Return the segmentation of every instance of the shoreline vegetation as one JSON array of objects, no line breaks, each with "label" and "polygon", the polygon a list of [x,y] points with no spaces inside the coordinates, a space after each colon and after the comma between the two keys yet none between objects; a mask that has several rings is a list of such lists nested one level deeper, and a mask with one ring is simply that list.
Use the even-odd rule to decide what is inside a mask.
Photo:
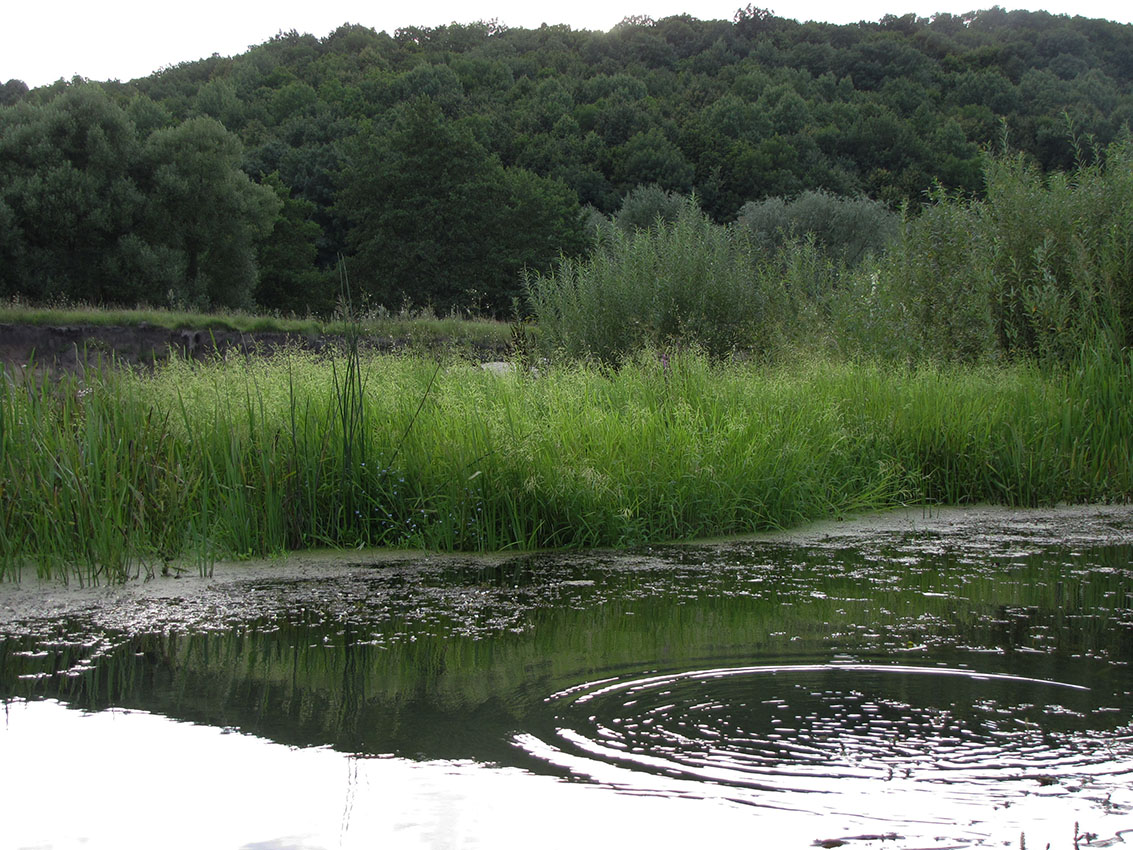
[{"label": "shoreline vegetation", "polygon": [[296,352],[260,359],[206,363],[172,360],[148,374],[109,369],[47,382],[0,380],[0,506],[0,573],[10,580],[29,573],[85,583],[120,580],[190,562],[206,573],[215,559],[247,558],[317,547],[410,547],[444,551],[620,546],[751,532],[900,505],[993,503],[1011,506],[1127,501],[1133,496],[1133,357],[1085,352],[1063,369],[1029,365],[915,366],[814,357],[789,363],[715,362],[698,352],[642,353],[616,369],[577,363],[498,375],[464,363],[403,356],[322,357]]},{"label": "shoreline vegetation", "polygon": [[[46,381],[29,370],[0,376],[0,579],[31,573],[88,583],[211,563],[321,547],[412,547],[446,552],[620,546],[747,533],[902,505],[1042,505],[1133,500],[1133,147],[1126,141],[1094,152],[1070,174],[1042,175],[1019,156],[988,157],[980,199],[938,191],[916,215],[903,214],[890,244],[851,263],[844,259],[855,232],[824,241],[779,230],[779,243],[761,246],[745,225],[715,225],[690,196],[645,227],[600,228],[590,256],[525,279],[530,316],[507,327],[515,345],[512,370],[497,375],[453,356],[381,355],[363,350],[365,329],[344,297],[340,351],[281,351],[260,358],[167,359],[146,371],[97,367]],[[846,206],[835,198],[816,199],[832,222]]]},{"label": "shoreline vegetation", "polygon": [[421,351],[502,350],[511,345],[512,333],[509,322],[454,312],[442,317],[427,309],[392,313],[385,310],[374,310],[362,316],[324,318],[258,314],[235,310],[207,312],[180,311],[154,307],[118,308],[80,303],[36,305],[17,299],[0,302],[0,324],[29,328],[54,328],[107,329],[154,328],[172,331],[198,331],[207,336],[210,332],[288,336],[294,338],[335,340],[354,332],[371,341],[385,340],[400,350]]}]

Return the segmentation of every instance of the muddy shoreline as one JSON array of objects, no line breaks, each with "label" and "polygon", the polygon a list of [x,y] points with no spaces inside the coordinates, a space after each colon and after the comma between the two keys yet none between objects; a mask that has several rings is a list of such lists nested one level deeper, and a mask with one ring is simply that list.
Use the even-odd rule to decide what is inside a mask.
[{"label": "muddy shoreline", "polygon": [[[327,605],[329,597],[347,597],[377,571],[414,571],[451,566],[487,566],[525,559],[577,559],[610,553],[569,551],[477,555],[388,550],[320,550],[274,559],[216,563],[209,578],[192,573],[136,579],[121,585],[79,587],[26,575],[21,582],[0,583],[0,634],[17,632],[52,620],[79,617],[105,628],[132,632],[216,628],[273,614],[274,609],[299,605]],[[956,508],[911,508],[861,516],[843,522],[827,521],[788,531],[739,537],[636,548],[623,554],[634,559],[648,559],[651,553],[679,547],[774,546],[786,545],[820,548],[866,548],[880,552],[898,543],[905,552],[937,553],[951,549],[1014,548],[1022,552],[1055,545],[1076,548],[1133,544],[1133,505],[1086,505],[1033,509],[1013,509],[991,506]]]},{"label": "muddy shoreline", "polygon": [[[267,355],[283,350],[301,350],[319,353],[340,348],[344,339],[333,335],[313,336],[297,332],[239,331],[203,328],[171,329],[143,323],[135,326],[70,325],[58,326],[0,323],[0,365],[11,371],[22,371],[32,364],[37,371],[72,373],[113,364],[148,369],[173,357],[202,361],[219,357]],[[407,337],[373,335],[363,337],[360,344],[367,352],[386,353],[433,348],[446,351],[453,343],[442,339],[427,344]],[[507,359],[508,344],[477,341],[462,344],[470,356],[486,361]]]}]

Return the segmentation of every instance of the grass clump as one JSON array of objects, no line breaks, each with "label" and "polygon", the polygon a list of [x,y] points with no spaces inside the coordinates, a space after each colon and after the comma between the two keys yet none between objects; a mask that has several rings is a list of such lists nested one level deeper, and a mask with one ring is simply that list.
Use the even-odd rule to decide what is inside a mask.
[{"label": "grass clump", "polygon": [[610,546],[748,532],[858,511],[912,503],[989,501],[1012,505],[1129,498],[1133,491],[1133,366],[1104,357],[1053,373],[1027,366],[894,369],[884,364],[814,359],[777,367],[717,362],[697,353],[633,356],[617,370],[583,364],[546,367],[537,379],[522,371],[500,376],[454,361],[444,365],[415,357],[323,358],[293,353],[271,358],[206,364],[173,361],[149,374],[106,372],[39,386],[5,377],[0,392],[0,572],[14,578],[24,571],[96,581],[155,571],[170,561],[255,556],[314,547],[400,546],[445,550]]}]

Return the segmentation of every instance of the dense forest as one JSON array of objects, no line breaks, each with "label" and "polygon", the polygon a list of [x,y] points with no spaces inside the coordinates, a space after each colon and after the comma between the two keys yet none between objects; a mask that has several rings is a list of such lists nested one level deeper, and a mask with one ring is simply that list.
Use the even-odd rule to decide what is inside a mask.
[{"label": "dense forest", "polygon": [[371,308],[431,307],[510,315],[524,294],[522,271],[547,274],[564,258],[583,257],[613,222],[644,224],[689,196],[717,224],[756,219],[806,199],[826,198],[828,210],[861,209],[870,222],[905,209],[908,216],[939,191],[978,196],[985,191],[984,151],[1010,148],[1042,172],[1070,170],[1127,133],[1133,114],[1133,25],[995,8],[962,16],[894,17],[851,25],[800,23],[748,6],[729,21],[703,21],[687,16],[627,19],[606,34],[548,25],[531,31],[485,22],[382,32],[347,24],[323,39],[290,31],[234,57],[187,62],[129,82],[62,81],[33,91],[17,79],[0,86],[0,297],[320,313],[332,310],[339,291],[338,259],[344,256],[353,293]]}]

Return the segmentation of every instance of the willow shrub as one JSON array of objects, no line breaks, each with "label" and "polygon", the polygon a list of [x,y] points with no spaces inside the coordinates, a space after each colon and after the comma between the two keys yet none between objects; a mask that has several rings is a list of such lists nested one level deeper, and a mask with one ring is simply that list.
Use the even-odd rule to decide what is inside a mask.
[{"label": "willow shrub", "polygon": [[590,365],[549,366],[531,374],[494,375],[468,365],[402,357],[327,360],[301,354],[206,364],[173,361],[149,375],[109,372],[44,384],[0,378],[0,574],[17,578],[24,570],[88,581],[120,578],[187,560],[203,566],[218,557],[249,557],[314,547],[398,546],[445,550],[610,546],[748,532],[903,503],[988,501],[1017,506],[1133,497],[1133,370],[1128,356],[1101,351],[1061,371],[1025,366],[931,369],[814,359],[776,367],[715,362],[700,354],[636,355],[614,369]]},{"label": "willow shrub", "polygon": [[766,347],[775,294],[756,276],[747,240],[735,230],[717,226],[701,211],[694,197],[684,202],[674,222],[659,220],[652,228],[627,230],[608,228],[588,259],[564,260],[555,271],[526,278],[527,297],[540,329],[540,342],[553,352],[571,359],[589,358],[604,363],[620,363],[644,348],[696,347],[719,359],[739,350],[758,352]]},{"label": "willow shrub", "polygon": [[1000,345],[1009,352],[1022,352],[1045,360],[1068,361],[1102,329],[1120,345],[1133,347],[1133,146],[1128,141],[1110,146],[1094,164],[1080,166],[1070,174],[1057,173],[1044,177],[1020,156],[991,160],[987,169],[987,201],[976,208],[982,261],[991,269],[993,284],[992,313]]},{"label": "willow shrub", "polygon": [[864,197],[839,196],[822,190],[811,190],[792,198],[774,197],[745,203],[738,213],[737,225],[749,232],[756,247],[762,253],[773,253],[785,243],[811,237],[824,254],[852,266],[859,264],[869,256],[882,253],[897,235],[901,217],[881,202]]},{"label": "willow shrub", "polygon": [[1072,173],[1043,175],[1021,155],[990,157],[985,164],[986,197],[976,200],[937,191],[916,215],[906,217],[899,237],[877,264],[847,278],[835,322],[836,332],[859,351],[918,360],[983,362],[1006,358],[1024,358],[1047,364],[1070,364],[1101,335],[1116,349],[1133,345],[1133,144],[1112,144],[1094,164],[1080,164]]}]

